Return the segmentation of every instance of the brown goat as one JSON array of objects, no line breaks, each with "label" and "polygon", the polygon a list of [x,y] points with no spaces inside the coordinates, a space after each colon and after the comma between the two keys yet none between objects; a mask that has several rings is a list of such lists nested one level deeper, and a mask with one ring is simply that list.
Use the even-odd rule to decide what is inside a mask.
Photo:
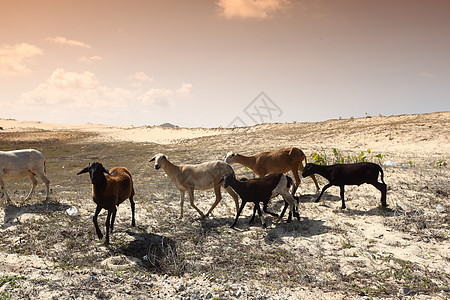
[{"label": "brown goat", "polygon": [[[295,181],[293,192],[294,195],[301,181],[298,172],[304,169],[302,162],[304,160],[306,165],[307,161],[304,152],[296,147],[286,148],[276,150],[269,152],[264,152],[251,156],[246,156],[236,153],[228,153],[225,159],[228,164],[239,163],[253,170],[258,176],[263,177],[268,174],[276,173],[280,172],[285,173],[292,171]],[[314,175],[310,175],[315,184],[317,191],[319,191],[319,186]]]},{"label": "brown goat", "polygon": [[95,213],[93,217],[93,221],[98,238],[102,240],[103,236],[98,225],[97,218],[101,210],[104,209],[108,211],[106,222],[106,230],[105,245],[109,246],[109,234],[113,232],[114,224],[118,205],[128,198],[130,201],[132,213],[132,226],[135,227],[135,204],[133,200],[135,192],[134,190],[132,177],[129,171],[123,167],[115,167],[109,171],[100,163],[94,162],[76,174],[79,175],[85,173],[89,173],[92,185],[92,194],[93,200],[97,205]]}]

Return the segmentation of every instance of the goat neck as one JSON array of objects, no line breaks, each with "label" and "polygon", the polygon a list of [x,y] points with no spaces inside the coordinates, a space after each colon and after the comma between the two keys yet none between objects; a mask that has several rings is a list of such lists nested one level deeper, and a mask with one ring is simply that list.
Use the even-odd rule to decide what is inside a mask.
[{"label": "goat neck", "polygon": [[319,165],[315,165],[314,167],[315,173],[316,173],[329,180],[330,182],[332,178],[332,177],[329,171],[328,170],[329,166]]},{"label": "goat neck", "polygon": [[176,175],[180,173],[181,171],[181,167],[176,165],[172,163],[166,158],[162,160],[161,159],[160,165],[161,163],[161,167],[167,175],[167,176],[173,180],[175,179]]},{"label": "goat neck", "polygon": [[256,157],[254,156],[247,156],[239,154],[236,154],[235,158],[235,162],[239,163],[245,166],[250,168],[250,169],[254,170],[256,163]]},{"label": "goat neck", "polygon": [[93,186],[92,185],[94,195],[101,195],[105,191],[107,184],[107,180],[105,175],[104,174],[100,174],[96,180],[92,182]]},{"label": "goat neck", "polygon": [[231,186],[238,194],[245,193],[246,189],[245,190],[246,183],[242,182],[238,180],[233,176],[230,176],[229,186]]}]

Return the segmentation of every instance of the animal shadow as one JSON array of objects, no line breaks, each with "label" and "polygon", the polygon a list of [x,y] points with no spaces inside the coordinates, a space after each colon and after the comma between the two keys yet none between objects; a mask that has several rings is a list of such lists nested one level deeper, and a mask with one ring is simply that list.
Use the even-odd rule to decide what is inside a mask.
[{"label": "animal shadow", "polygon": [[126,231],[129,235],[135,237],[134,241],[119,247],[117,251],[127,256],[135,257],[143,260],[144,264],[149,268],[160,270],[164,270],[168,261],[177,259],[177,246],[175,240],[165,236],[143,232],[137,233],[130,231]]},{"label": "animal shadow", "polygon": [[322,220],[316,220],[305,217],[301,217],[301,221],[293,220],[288,223],[282,221],[282,222],[275,225],[275,227],[268,229],[264,239],[267,244],[275,243],[282,243],[281,237],[310,237],[323,234],[329,232],[332,228],[323,224],[326,222]]},{"label": "animal shadow", "polygon": [[[341,201],[341,200],[340,196],[333,195],[326,192],[325,192],[319,201],[319,203],[325,203],[326,206],[326,202],[336,202]],[[320,195],[318,194],[302,194],[304,195],[300,195],[300,203],[314,203],[317,198]]]},{"label": "animal shadow", "polygon": [[362,210],[349,208],[343,209],[338,208],[338,209],[333,210],[333,212],[338,213],[349,215],[364,215],[375,216],[375,215],[387,217],[391,217],[395,216],[396,211],[390,208],[384,208],[380,206],[371,208],[370,210]]},{"label": "animal shadow", "polygon": [[45,202],[23,205],[25,206],[17,206],[13,203],[7,204],[4,210],[4,222],[1,229],[5,229],[18,224],[19,222],[15,220],[24,214],[30,213],[35,214],[44,214],[51,213],[68,209],[70,205],[60,203],[56,201],[43,201]]},{"label": "animal shadow", "polygon": [[216,229],[225,226],[229,227],[233,222],[234,221],[234,217],[217,217],[211,216],[207,218],[200,219],[201,225],[204,233],[209,232],[211,231],[217,233],[221,233]]}]

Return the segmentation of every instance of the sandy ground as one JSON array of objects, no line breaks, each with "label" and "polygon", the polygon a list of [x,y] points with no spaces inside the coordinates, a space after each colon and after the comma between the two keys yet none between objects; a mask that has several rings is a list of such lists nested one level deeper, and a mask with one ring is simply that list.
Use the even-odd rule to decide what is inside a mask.
[{"label": "sandy ground", "polygon": [[223,134],[232,130],[220,129],[190,128],[169,128],[157,126],[147,126],[143,127],[127,126],[114,126],[88,123],[80,124],[63,124],[47,123],[32,121],[20,121],[8,119],[0,119],[0,125],[3,129],[3,132],[22,133],[41,131],[59,131],[83,133],[93,133],[98,136],[98,140],[107,141],[149,142],[166,144],[175,143],[181,140]]},{"label": "sandy ground", "polygon": [[[205,143],[205,151],[211,151],[211,159],[222,158],[228,150],[249,154],[283,147],[294,146],[304,149],[310,162],[312,153],[326,154],[330,162],[334,158],[332,148],[337,148],[345,155],[356,156],[362,151],[375,162],[377,153],[383,153],[385,179],[388,185],[389,216],[379,212],[379,192],[370,185],[346,188],[347,210],[340,210],[339,188],[330,188],[321,204],[314,203],[315,190],[310,179],[303,180],[300,190],[303,206],[301,213],[303,221],[289,227],[272,225],[266,230],[257,225],[245,228],[244,219],[240,221],[245,231],[231,234],[248,234],[247,243],[258,243],[262,249],[269,249],[274,244],[289,250],[296,249],[300,255],[308,255],[333,266],[338,266],[340,277],[354,278],[355,284],[361,281],[360,269],[368,276],[381,272],[385,263],[395,268],[405,262],[413,263],[420,270],[442,274],[441,290],[433,292],[411,292],[406,284],[395,294],[391,294],[386,298],[445,299],[449,298],[450,258],[449,198],[450,126],[450,112],[428,114],[337,120],[315,123],[267,124],[250,127],[229,129],[177,128],[114,126],[91,124],[66,125],[0,119],[1,138],[14,142],[27,137],[35,142],[55,134],[55,138],[64,133],[69,140],[76,141],[79,133],[86,133],[85,141],[108,142],[153,143],[170,146],[174,149],[179,145],[187,147]],[[231,283],[214,281],[204,274],[181,277],[154,274],[150,276],[138,274],[126,285],[117,277],[101,268],[90,270],[66,270],[53,267],[54,263],[36,255],[14,254],[0,251],[1,292],[8,297],[38,297],[42,299],[103,298],[170,298],[191,299],[214,298],[285,299],[336,299],[369,298],[370,293],[363,295],[349,291],[338,290],[330,291],[311,284],[272,291],[259,287],[258,283]],[[141,263],[139,258],[130,257],[119,263],[106,259],[101,265],[108,270]],[[321,280],[334,274],[330,268],[328,275],[326,271],[303,275],[304,281]],[[218,205],[214,215],[234,215],[231,205]],[[23,276],[27,279],[19,280],[21,293],[6,281],[12,276]],[[154,198],[171,196],[178,206],[178,193],[173,189]],[[138,212],[138,219],[156,225],[145,212]],[[54,288],[33,286],[41,280],[51,281]],[[15,222],[1,229],[0,233],[14,230]],[[184,203],[188,216],[196,217],[194,210]],[[107,282],[110,292],[102,292],[101,282]],[[241,167],[233,166],[240,173],[248,175],[248,171]],[[92,205],[79,213],[89,215],[92,210]],[[200,208],[205,212],[210,204],[200,204]],[[7,220],[6,212],[3,207],[0,217]],[[78,294],[81,286],[85,285],[84,293]],[[146,293],[134,292],[138,286]],[[167,180],[164,184],[166,189],[172,184]],[[207,192],[200,197],[212,198]],[[393,162],[396,166],[387,166],[386,162]],[[264,237],[255,240],[252,234]],[[175,162],[180,163],[182,159],[174,157]],[[21,223],[28,217],[22,214]],[[232,202],[226,195],[224,201]],[[161,172],[151,176],[163,176]],[[319,186],[326,184],[322,179]],[[53,193],[59,191],[55,186]],[[418,226],[421,221],[425,227]]]}]

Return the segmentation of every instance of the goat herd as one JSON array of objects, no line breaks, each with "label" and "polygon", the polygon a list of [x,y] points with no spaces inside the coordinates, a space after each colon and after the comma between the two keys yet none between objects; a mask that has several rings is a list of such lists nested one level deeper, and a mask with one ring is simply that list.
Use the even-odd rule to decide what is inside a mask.
[{"label": "goat herd", "polygon": [[[255,203],[251,223],[254,219],[257,210],[263,225],[265,224],[259,203],[263,202],[263,211],[281,219],[289,206],[289,216],[287,222],[291,221],[293,215],[300,221],[298,210],[300,198],[294,195],[300,183],[298,172],[302,171],[302,177],[310,176],[313,180],[318,192],[319,186],[314,174],[318,174],[329,180],[329,184],[325,185],[315,202],[319,201],[325,190],[332,186],[339,186],[343,209],[345,208],[344,195],[344,185],[350,185],[371,184],[381,191],[381,197],[382,207],[386,207],[386,186],[382,169],[379,165],[369,162],[350,164],[339,164],[327,166],[323,166],[307,163],[305,153],[301,150],[295,147],[281,149],[269,152],[264,152],[251,156],[246,156],[236,153],[228,153],[224,161],[217,160],[200,164],[190,164],[176,165],[170,162],[165,154],[157,154],[149,161],[154,163],[155,170],[162,168],[181,193],[180,212],[180,218],[183,218],[183,207],[186,191],[189,195],[190,205],[203,217],[208,216],[222,199],[220,188],[224,187],[234,200],[237,212],[236,217],[231,227],[235,226],[241,212],[247,202]],[[131,174],[125,167],[118,167],[108,170],[100,163],[96,162],[81,170],[78,174],[89,173],[92,186],[93,200],[97,205],[93,220],[98,238],[102,240],[103,236],[96,219],[103,208],[107,210],[105,245],[109,245],[109,234],[112,233],[118,205],[126,199],[130,199],[132,214],[132,226],[135,226],[135,211],[133,179]],[[36,176],[40,177],[46,185],[47,193],[46,199],[49,200],[49,181],[46,176],[45,163],[45,158],[41,152],[31,149],[26,150],[0,151],[0,183],[2,192],[6,197],[8,204],[10,200],[2,178],[20,179],[27,176],[31,179],[33,186],[26,199],[30,198],[37,184]],[[194,190],[205,190],[214,188],[216,199],[206,215],[194,204]],[[250,179],[236,179],[234,170],[230,165],[235,163],[239,163],[254,171],[258,178]],[[269,211],[267,207],[270,199],[280,194],[286,203],[280,215]],[[284,173],[293,172],[294,180]],[[381,184],[377,179],[381,172]],[[242,200],[240,207],[238,197]]]}]

